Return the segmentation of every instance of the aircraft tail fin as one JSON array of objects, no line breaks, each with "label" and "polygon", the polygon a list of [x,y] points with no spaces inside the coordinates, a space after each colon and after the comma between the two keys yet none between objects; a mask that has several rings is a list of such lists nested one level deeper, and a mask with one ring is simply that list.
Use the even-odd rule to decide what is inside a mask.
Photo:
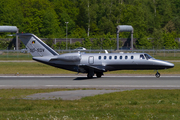
[{"label": "aircraft tail fin", "polygon": [[39,57],[48,56],[52,56],[59,55],[58,53],[51,48],[40,39],[36,36],[34,34],[28,33],[19,33],[21,34],[16,34],[18,35],[20,40],[21,40],[33,57]]}]

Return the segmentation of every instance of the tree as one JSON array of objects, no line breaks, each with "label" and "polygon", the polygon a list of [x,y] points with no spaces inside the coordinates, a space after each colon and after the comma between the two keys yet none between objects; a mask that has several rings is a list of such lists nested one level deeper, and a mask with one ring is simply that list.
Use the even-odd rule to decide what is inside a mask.
[{"label": "tree", "polygon": [[[165,39],[163,36],[165,30],[167,34],[177,34],[174,36],[180,37],[180,6],[179,8],[180,1],[178,0],[117,0],[22,0],[0,0],[0,25],[13,25],[19,28],[20,32],[28,33],[33,33],[39,37],[46,38],[66,38],[66,26],[65,22],[69,22],[68,25],[68,37],[83,38],[96,38],[97,42],[93,41],[88,47],[90,46],[94,48],[99,46],[102,47],[100,39],[109,34],[115,38],[116,34],[116,25],[129,25],[133,26],[134,30],[134,38],[138,38],[137,47],[147,46],[145,47],[151,46],[149,42],[148,37],[154,38],[152,41],[152,45],[156,46],[156,48],[162,48]],[[127,38],[130,34],[125,32],[120,34],[120,38]],[[0,37],[6,37],[6,33],[1,33]],[[110,40],[113,47],[116,41]],[[167,39],[166,42],[167,43],[172,39]],[[109,41],[106,38],[105,41]]]},{"label": "tree", "polygon": [[95,38],[97,39],[93,39],[92,44],[92,49],[102,49],[102,41],[101,43],[102,39],[103,38]]},{"label": "tree", "polygon": [[[47,34],[52,34],[52,33],[48,33],[46,31],[48,31],[43,29],[49,29],[46,27],[50,27],[49,26],[45,24],[48,22],[45,22],[44,18],[49,19],[49,14],[52,19],[55,19],[55,20],[50,22],[54,22],[56,25],[58,23],[54,21],[56,20],[56,17],[52,16],[56,14],[50,14],[50,12],[51,10],[52,13],[51,7],[51,3],[47,0],[23,0],[25,1],[20,1],[22,12],[23,10],[23,14],[24,18],[22,24],[23,30],[24,32],[28,32],[33,33],[40,37],[45,36],[47,37],[49,35]],[[45,32],[46,32],[44,35],[43,33]],[[41,31],[42,29],[42,32]]]},{"label": "tree", "polygon": [[51,47],[53,47],[53,42],[54,44],[53,39],[48,39],[47,41],[46,39],[46,44]]},{"label": "tree", "polygon": [[177,50],[178,46],[178,42],[176,40],[175,42],[176,33],[175,32],[169,33],[164,32],[163,37],[164,41],[164,45],[166,49],[172,49],[176,48]]},{"label": "tree", "polygon": [[74,38],[85,38],[87,36],[86,32],[84,28],[76,27],[76,29],[71,33],[73,34],[69,35],[69,37]]},{"label": "tree", "polygon": [[154,48],[158,49],[162,49],[164,45],[163,32],[164,31],[155,29],[153,35],[152,36],[153,40],[153,44]]},{"label": "tree", "polygon": [[148,37],[144,37],[146,36],[139,38],[137,41],[136,46],[138,49],[142,49],[142,47],[145,49],[152,49],[152,43],[151,39],[148,39]]},{"label": "tree", "polygon": [[92,44],[91,43],[90,39],[89,38],[85,38],[85,39],[82,43],[83,47],[87,48],[85,49],[90,49]]},{"label": "tree", "polygon": [[[66,35],[66,26],[65,22],[69,22],[68,25],[68,35],[70,35],[74,33],[73,31],[76,30],[77,24],[76,25],[77,16],[79,13],[79,8],[77,8],[76,3],[77,2],[73,2],[69,0],[54,0],[52,3],[55,11],[57,15],[57,19],[58,19],[60,23],[59,25],[61,33],[61,37],[65,37]],[[80,26],[79,26],[80,28],[82,27]]]},{"label": "tree", "polygon": [[57,42],[57,43],[53,45],[53,48],[57,50],[58,48],[59,50],[61,46],[60,42]]},{"label": "tree", "polygon": [[60,47],[61,50],[65,50],[66,48],[66,42],[61,42]]},{"label": "tree", "polygon": [[78,41],[76,41],[74,45],[75,47],[76,48],[81,47],[81,43]]},{"label": "tree", "polygon": [[21,6],[19,0],[1,0],[0,3],[0,25],[13,25],[19,27],[17,28],[21,28],[22,27],[23,17],[22,10],[20,6]]},{"label": "tree", "polygon": [[57,18],[57,16],[54,10],[52,9],[46,9],[48,10],[44,10],[42,14],[43,14],[42,25],[41,29],[40,30],[40,31],[43,35],[44,36],[48,38],[56,38],[62,36],[58,34],[62,34],[60,30],[59,24],[60,24]]}]

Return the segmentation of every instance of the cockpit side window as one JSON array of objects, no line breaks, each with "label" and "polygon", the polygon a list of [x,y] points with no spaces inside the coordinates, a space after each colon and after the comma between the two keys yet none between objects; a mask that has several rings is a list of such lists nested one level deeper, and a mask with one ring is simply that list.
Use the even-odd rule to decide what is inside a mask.
[{"label": "cockpit side window", "polygon": [[143,54],[140,54],[140,59],[145,59]]},{"label": "cockpit side window", "polygon": [[147,60],[152,58],[150,55],[146,54],[143,55],[145,56]]}]

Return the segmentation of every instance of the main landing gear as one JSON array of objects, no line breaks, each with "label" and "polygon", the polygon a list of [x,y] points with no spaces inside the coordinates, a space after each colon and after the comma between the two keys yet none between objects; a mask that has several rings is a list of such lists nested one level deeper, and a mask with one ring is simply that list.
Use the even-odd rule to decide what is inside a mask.
[{"label": "main landing gear", "polygon": [[94,71],[90,71],[89,73],[88,71],[87,78],[93,78],[94,74]]},{"label": "main landing gear", "polygon": [[159,78],[160,77],[160,73],[157,71],[156,75],[155,73],[156,78]]},{"label": "main landing gear", "polygon": [[[94,74],[94,72],[90,72],[87,74],[87,78],[93,78]],[[97,73],[96,74],[97,78],[99,78],[104,74],[100,72],[99,72]]]},{"label": "main landing gear", "polygon": [[104,74],[100,72],[101,73],[96,73],[97,78],[99,78]]}]

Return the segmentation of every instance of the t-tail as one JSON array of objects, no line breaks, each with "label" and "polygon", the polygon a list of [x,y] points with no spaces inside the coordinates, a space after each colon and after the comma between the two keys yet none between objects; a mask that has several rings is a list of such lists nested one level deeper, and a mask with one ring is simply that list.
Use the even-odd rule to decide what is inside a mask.
[{"label": "t-tail", "polygon": [[34,34],[28,33],[19,33],[21,34],[16,34],[18,35],[20,40],[24,43],[27,49],[31,54],[34,57],[39,57],[50,56],[54,56],[59,55],[58,53],[51,48],[40,39],[36,36]]}]

